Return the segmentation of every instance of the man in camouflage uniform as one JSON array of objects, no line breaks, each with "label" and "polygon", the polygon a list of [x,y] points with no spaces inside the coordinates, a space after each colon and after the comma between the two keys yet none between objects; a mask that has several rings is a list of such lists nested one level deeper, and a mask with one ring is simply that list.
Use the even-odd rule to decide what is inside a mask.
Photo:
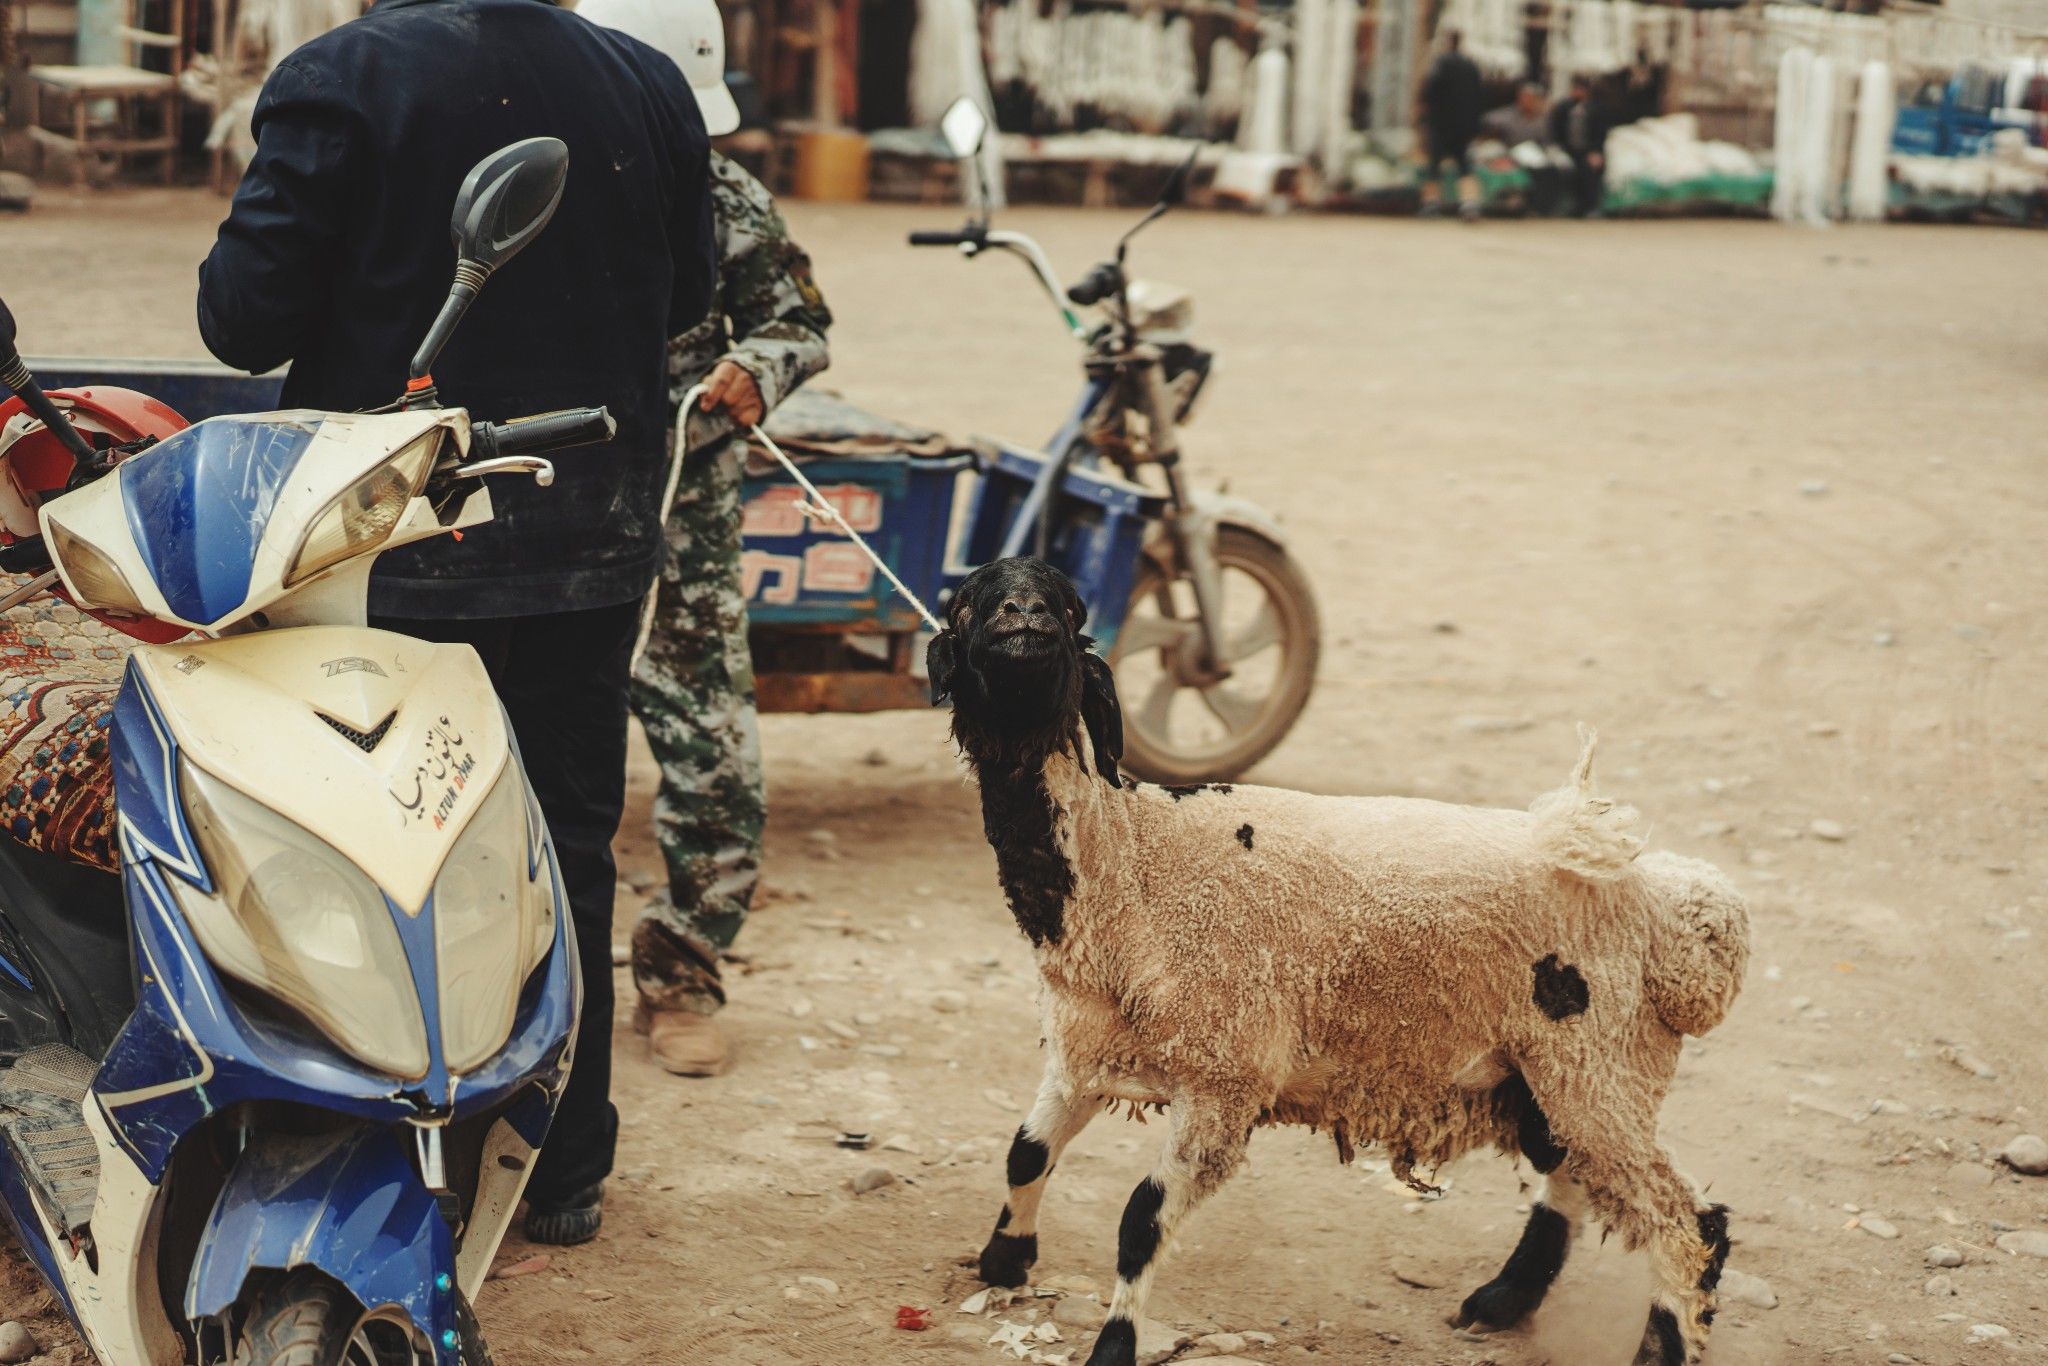
[{"label": "man in camouflage uniform", "polygon": [[679,1075],[710,1076],[725,1070],[731,1050],[713,1017],[725,1000],[718,960],[744,922],[757,880],[765,801],[741,570],[740,496],[746,445],[734,432],[759,422],[784,397],[828,364],[829,312],[812,278],[808,256],[792,241],[768,191],[742,168],[714,151],[710,177],[721,264],[712,316],[671,345],[672,403],[700,381],[707,386],[696,413],[687,415],[692,443],[666,529],[671,553],[658,583],[653,628],[633,680],[631,700],[662,772],[653,821],[669,875],[667,893],[650,900],[632,934],[632,967],[652,1056]]}]

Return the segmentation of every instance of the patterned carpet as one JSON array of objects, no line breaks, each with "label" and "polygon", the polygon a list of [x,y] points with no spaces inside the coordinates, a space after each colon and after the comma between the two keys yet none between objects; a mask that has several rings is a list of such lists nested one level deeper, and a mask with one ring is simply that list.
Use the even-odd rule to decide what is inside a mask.
[{"label": "patterned carpet", "polygon": [[[44,598],[0,616],[0,830],[33,848],[104,869],[116,869],[113,778],[108,759],[108,730],[131,639],[53,598]],[[0,593],[26,581],[0,576]]]}]

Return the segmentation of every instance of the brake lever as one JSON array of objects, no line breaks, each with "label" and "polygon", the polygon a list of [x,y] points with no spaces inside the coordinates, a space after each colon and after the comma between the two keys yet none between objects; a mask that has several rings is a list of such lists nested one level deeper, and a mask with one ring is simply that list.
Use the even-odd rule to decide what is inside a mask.
[{"label": "brake lever", "polygon": [[447,476],[453,478],[477,478],[489,475],[517,473],[531,473],[539,487],[550,487],[555,481],[556,473],[553,461],[537,456],[507,456],[493,458],[454,467],[447,472]]}]

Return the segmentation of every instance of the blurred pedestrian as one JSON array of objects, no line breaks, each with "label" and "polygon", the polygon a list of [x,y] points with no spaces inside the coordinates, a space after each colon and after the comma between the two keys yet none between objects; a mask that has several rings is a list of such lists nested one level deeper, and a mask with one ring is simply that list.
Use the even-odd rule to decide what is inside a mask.
[{"label": "blurred pedestrian", "polygon": [[[741,494],[746,447],[735,433],[760,422],[788,394],[827,366],[830,313],[812,277],[809,257],[791,238],[768,190],[736,163],[713,151],[710,178],[720,265],[712,314],[670,346],[671,404],[700,382],[706,386],[697,414],[676,413],[693,440],[666,529],[670,553],[657,586],[648,645],[634,673],[630,698],[661,772],[653,822],[667,872],[667,889],[649,902],[633,932],[631,962],[638,998],[634,1023],[649,1036],[650,1055],[667,1071],[684,1076],[717,1076],[730,1065],[731,1046],[714,1018],[726,1001],[719,960],[744,923],[758,880],[765,798],[741,567]],[[624,31],[673,56],[702,97],[706,126],[715,137],[738,127],[738,112],[722,84],[723,33],[715,0],[585,0],[578,12],[594,22]]]},{"label": "blurred pedestrian", "polygon": [[1567,190],[1567,175],[1557,162],[1563,159],[1552,141],[1549,105],[1541,87],[1531,81],[1519,85],[1512,103],[1487,113],[1482,120],[1482,133],[1500,140],[1530,183],[1524,200],[1528,213],[1546,217],[1556,212]]},{"label": "blurred pedestrian", "polygon": [[1462,52],[1462,35],[1456,30],[1445,31],[1444,48],[1421,89],[1422,123],[1427,139],[1428,174],[1422,189],[1424,213],[1436,213],[1441,207],[1441,176],[1446,167],[1456,170],[1460,215],[1471,221],[1479,215],[1479,194],[1470,159],[1470,146],[1479,131],[1483,97],[1482,78],[1477,65]]},{"label": "blurred pedestrian", "polygon": [[1573,76],[1569,96],[1553,109],[1551,119],[1552,140],[1566,152],[1572,163],[1572,195],[1578,217],[1600,216],[1604,199],[1605,147],[1610,120],[1590,81],[1584,76]]}]

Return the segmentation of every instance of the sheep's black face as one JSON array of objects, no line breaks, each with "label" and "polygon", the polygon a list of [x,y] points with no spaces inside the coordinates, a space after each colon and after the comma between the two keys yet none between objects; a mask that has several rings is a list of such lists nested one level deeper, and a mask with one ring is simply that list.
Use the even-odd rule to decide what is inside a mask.
[{"label": "sheep's black face", "polygon": [[927,662],[934,704],[953,702],[955,738],[975,761],[1036,762],[1070,743],[1078,721],[1085,721],[1093,739],[1098,770],[1113,777],[1122,747],[1120,718],[1108,665],[1090,650],[1091,642],[1082,631],[1088,612],[1069,579],[1055,567],[1035,558],[1015,557],[986,564],[968,576],[949,605],[948,626],[928,645]]}]

